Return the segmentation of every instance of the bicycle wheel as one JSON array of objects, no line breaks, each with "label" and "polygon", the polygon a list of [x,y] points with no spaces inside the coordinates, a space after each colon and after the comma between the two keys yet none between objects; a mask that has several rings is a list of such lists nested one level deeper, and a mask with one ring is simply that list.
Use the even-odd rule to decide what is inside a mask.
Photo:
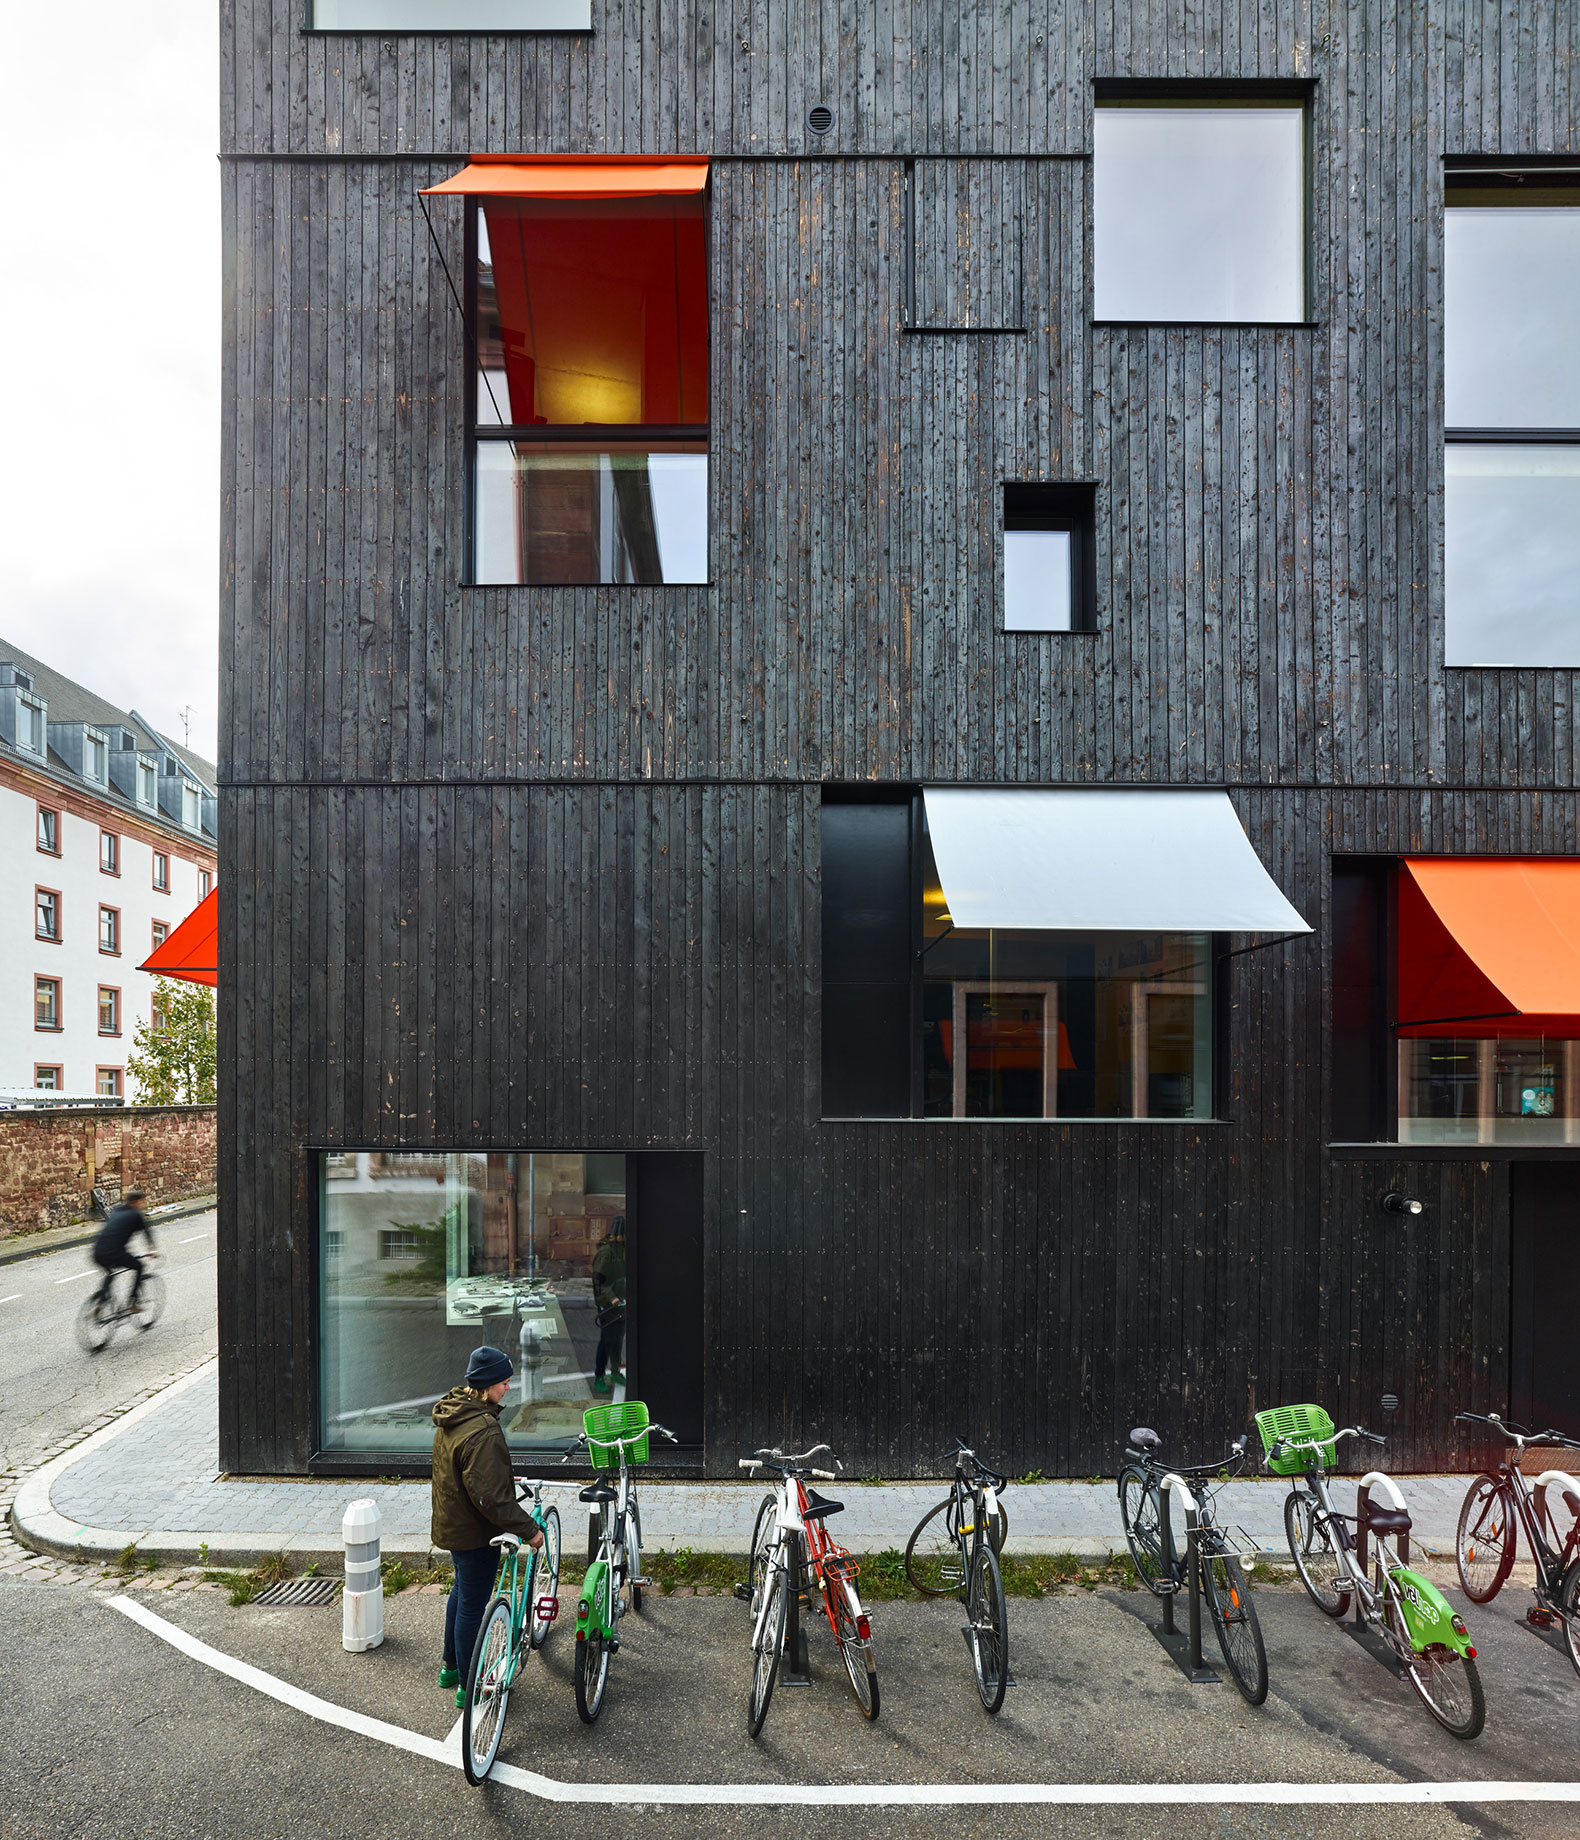
[{"label": "bicycle wheel", "polygon": [[1383,1595],[1385,1620],[1409,1682],[1436,1721],[1450,1734],[1462,1740],[1474,1739],[1483,1730],[1485,1715],[1484,1695],[1475,1661],[1437,1643],[1420,1652],[1412,1648],[1395,1589],[1385,1584],[1379,1564],[1376,1582],[1379,1593]]},{"label": "bicycle wheel", "polygon": [[984,1541],[977,1547],[972,1564],[967,1603],[968,1624],[977,1688],[984,1710],[995,1715],[1002,1706],[1008,1682],[1007,1612],[1000,1569],[991,1541]]},{"label": "bicycle wheel", "polygon": [[1559,1589],[1559,1608],[1567,1652],[1576,1672],[1580,1674],[1580,1560],[1575,1560],[1566,1570]]},{"label": "bicycle wheel", "polygon": [[[607,1682],[610,1658],[610,1637],[589,1637],[577,1642],[575,1662],[575,1694],[578,1713],[584,1723],[592,1724],[599,1715]],[[613,1567],[604,1573],[605,1594],[604,1617],[605,1629],[615,1629],[616,1595]]]},{"label": "bicycle wheel", "polygon": [[1118,1485],[1123,1528],[1140,1581],[1155,1595],[1167,1595],[1162,1586],[1169,1572],[1162,1539],[1160,1492],[1156,1483],[1143,1469],[1132,1465],[1122,1470]]},{"label": "bicycle wheel", "polygon": [[113,1294],[105,1295],[97,1292],[82,1304],[76,1316],[76,1332],[80,1346],[91,1355],[102,1351],[112,1338],[117,1320],[117,1307]]},{"label": "bicycle wheel", "polygon": [[[755,1739],[762,1729],[774,1688],[782,1649],[788,1601],[789,1569],[782,1547],[774,1547],[765,1557],[762,1589],[767,1591],[766,1605],[754,1626],[752,1679],[748,1697],[747,1718],[749,1735]],[[754,1599],[754,1617],[759,1608]]]},{"label": "bicycle wheel", "polygon": [[1268,1679],[1265,1649],[1254,1604],[1238,1558],[1226,1553],[1202,1554],[1202,1585],[1224,1660],[1242,1697],[1252,1706],[1261,1706],[1267,1697]]},{"label": "bicycle wheel", "polygon": [[1318,1518],[1314,1499],[1303,1491],[1292,1490],[1285,1500],[1284,1515],[1287,1542],[1299,1578],[1315,1605],[1331,1618],[1343,1617],[1353,1594],[1346,1580],[1346,1566],[1334,1544],[1329,1526]]},{"label": "bicycle wheel", "polygon": [[830,1582],[826,1587],[834,1602],[836,1631],[850,1686],[860,1708],[868,1720],[875,1720],[879,1711],[879,1692],[875,1661],[870,1636],[860,1635],[861,1605],[853,1585],[843,1580]]},{"label": "bicycle wheel", "polygon": [[767,1579],[771,1560],[776,1549],[775,1526],[777,1507],[775,1494],[769,1493],[763,1498],[756,1516],[750,1551],[747,1582],[751,1614],[755,1618],[761,1606],[763,1589]]},{"label": "bicycle wheel", "polygon": [[542,1547],[537,1555],[530,1607],[529,1642],[532,1649],[541,1648],[552,1626],[552,1618],[538,1616],[538,1603],[547,1598],[557,1596],[560,1570],[561,1536],[560,1518],[556,1507],[550,1506],[544,1512]]},{"label": "bicycle wheel", "polygon": [[510,1675],[512,1610],[510,1600],[501,1593],[492,1600],[484,1616],[473,1651],[462,1715],[462,1757],[467,1780],[475,1786],[487,1778],[499,1749],[510,1689]]},{"label": "bicycle wheel", "polygon": [[906,1547],[904,1563],[908,1580],[919,1591],[927,1595],[948,1595],[957,1593],[964,1581],[965,1567],[952,1525],[953,1495],[942,1500],[924,1516],[913,1531]]},{"label": "bicycle wheel", "polygon": [[1516,1528],[1511,1502],[1505,1488],[1493,1477],[1484,1473],[1472,1480],[1462,1505],[1456,1530],[1456,1561],[1460,1583],[1467,1596],[1477,1604],[1486,1604],[1496,1597],[1511,1571],[1516,1549]]},{"label": "bicycle wheel", "polygon": [[163,1278],[157,1273],[148,1273],[144,1276],[136,1308],[131,1313],[131,1319],[140,1331],[146,1332],[152,1328],[162,1313],[165,1302],[165,1288]]}]

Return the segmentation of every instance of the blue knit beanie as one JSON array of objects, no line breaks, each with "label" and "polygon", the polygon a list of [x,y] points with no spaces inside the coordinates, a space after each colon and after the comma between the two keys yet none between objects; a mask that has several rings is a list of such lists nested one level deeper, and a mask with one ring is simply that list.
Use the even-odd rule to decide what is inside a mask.
[{"label": "blue knit beanie", "polygon": [[491,1345],[483,1345],[472,1351],[466,1372],[465,1383],[469,1386],[482,1390],[509,1379],[513,1373],[513,1366],[508,1356],[500,1349]]}]

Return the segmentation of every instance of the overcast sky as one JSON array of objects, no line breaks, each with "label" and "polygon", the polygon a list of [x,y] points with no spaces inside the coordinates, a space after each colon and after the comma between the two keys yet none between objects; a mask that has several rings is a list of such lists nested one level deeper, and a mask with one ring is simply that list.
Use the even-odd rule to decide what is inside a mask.
[{"label": "overcast sky", "polygon": [[62,15],[49,6],[8,8],[0,81],[0,139],[7,176],[5,254],[0,260],[0,348],[6,355],[0,473],[0,630],[107,699],[138,711],[180,740],[188,707],[191,745],[212,760],[216,741],[220,276],[216,0],[169,0],[157,6],[86,0]]}]

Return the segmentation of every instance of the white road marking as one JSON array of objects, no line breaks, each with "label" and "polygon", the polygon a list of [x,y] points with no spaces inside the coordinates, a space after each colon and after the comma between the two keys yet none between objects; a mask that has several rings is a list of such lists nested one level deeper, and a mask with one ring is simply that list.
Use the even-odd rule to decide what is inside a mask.
[{"label": "white road marking", "polygon": [[[676,1806],[939,1806],[1023,1804],[1062,1805],[1380,1805],[1530,1802],[1580,1803],[1580,1782],[1476,1780],[1400,1782],[1066,1784],[1062,1783],[811,1785],[762,1783],[638,1784],[567,1783],[505,1763],[495,1763],[490,1778],[554,1803],[610,1805],[658,1804]],[[206,1644],[125,1595],[110,1598],[110,1605],[189,1657],[311,1717],[450,1767],[460,1768],[459,1723],[443,1741],[334,1704]]]},{"label": "white road marking", "polygon": [[0,1304],[7,1303],[11,1301],[19,1300],[23,1294],[17,1293],[4,1297],[0,1297]]},{"label": "white road marking", "polygon": [[89,1270],[76,1273],[53,1281],[58,1285],[78,1281],[82,1279],[95,1277],[100,1275],[98,1268],[90,1268]]},{"label": "white road marking", "polygon": [[205,1232],[200,1234],[181,1239],[178,1243],[183,1245],[188,1244],[195,1243],[200,1240],[205,1239],[210,1236]]}]

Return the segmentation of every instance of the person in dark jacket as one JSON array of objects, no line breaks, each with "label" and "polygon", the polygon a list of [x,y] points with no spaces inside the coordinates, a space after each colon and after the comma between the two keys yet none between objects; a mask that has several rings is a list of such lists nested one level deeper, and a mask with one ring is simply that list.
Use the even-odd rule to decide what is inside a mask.
[{"label": "person in dark jacket", "polygon": [[[611,1392],[614,1384],[626,1381],[622,1361],[626,1316],[626,1244],[624,1215],[616,1215],[612,1219],[604,1237],[594,1253],[591,1266],[599,1339],[595,1359],[594,1391]],[[612,1370],[610,1380],[605,1378],[606,1367]]]},{"label": "person in dark jacket", "polygon": [[508,1446],[498,1419],[514,1368],[502,1350],[486,1345],[472,1351],[463,1385],[453,1388],[431,1410],[436,1428],[433,1445],[431,1541],[435,1548],[450,1551],[456,1577],[447,1602],[440,1686],[457,1688],[457,1704],[465,1702],[460,1670],[468,1668],[497,1568],[499,1551],[488,1543],[500,1532],[516,1533],[534,1549],[542,1544],[542,1530],[517,1501]]},{"label": "person in dark jacket", "polygon": [[157,1256],[157,1250],[148,1221],[139,1204],[146,1198],[144,1190],[133,1189],[126,1192],[122,1199],[109,1213],[92,1246],[92,1261],[104,1270],[105,1276],[99,1295],[105,1296],[116,1270],[131,1269],[135,1274],[128,1307],[135,1307],[142,1287],[145,1271],[144,1260],[129,1250],[129,1241],[140,1233],[146,1238],[149,1256]]}]

